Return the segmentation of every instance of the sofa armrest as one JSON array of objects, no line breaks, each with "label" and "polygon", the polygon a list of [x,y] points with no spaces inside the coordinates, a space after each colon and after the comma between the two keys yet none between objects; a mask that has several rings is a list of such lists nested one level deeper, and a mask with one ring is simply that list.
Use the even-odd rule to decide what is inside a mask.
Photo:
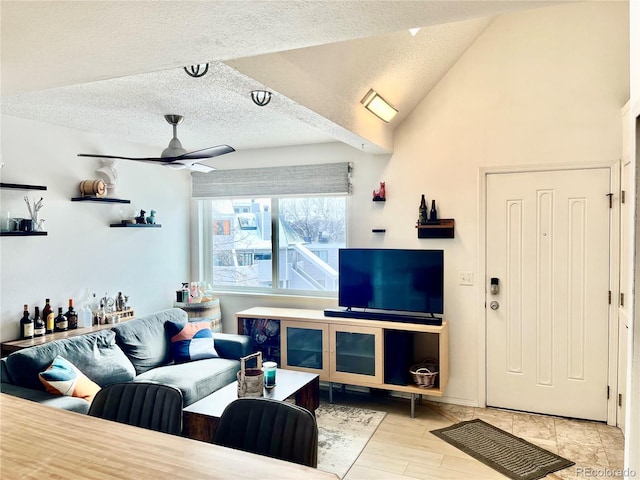
[{"label": "sofa armrest", "polygon": [[45,391],[36,390],[7,383],[0,383],[0,392],[27,400],[33,401],[45,405],[63,409],[79,413],[87,414],[90,403],[81,398],[52,394]]},{"label": "sofa armrest", "polygon": [[222,358],[237,360],[252,353],[252,344],[251,337],[245,335],[218,333],[214,333],[213,336],[215,349]]}]

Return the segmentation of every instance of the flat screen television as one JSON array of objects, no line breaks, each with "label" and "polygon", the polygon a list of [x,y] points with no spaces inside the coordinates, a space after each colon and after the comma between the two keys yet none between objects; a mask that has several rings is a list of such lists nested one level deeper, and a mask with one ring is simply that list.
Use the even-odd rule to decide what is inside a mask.
[{"label": "flat screen television", "polygon": [[443,264],[444,254],[442,250],[373,249],[348,248],[339,250],[339,305],[348,309],[356,308],[403,312],[410,312],[427,315],[444,314],[444,268]]}]

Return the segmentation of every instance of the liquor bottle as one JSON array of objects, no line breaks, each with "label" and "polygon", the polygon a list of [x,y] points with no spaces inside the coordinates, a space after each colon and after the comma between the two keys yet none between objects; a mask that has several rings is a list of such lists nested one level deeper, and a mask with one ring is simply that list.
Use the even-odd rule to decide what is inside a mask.
[{"label": "liquor bottle", "polygon": [[429,215],[429,221],[432,222],[437,222],[437,212],[435,204],[435,200],[432,200],[431,207]]},{"label": "liquor bottle", "polygon": [[423,195],[422,193],[419,209],[419,216],[418,223],[422,225],[426,224],[427,222],[427,215],[428,215],[426,202],[424,193]]},{"label": "liquor bottle", "polygon": [[41,319],[40,314],[39,307],[35,305],[34,322],[34,337],[41,337],[45,335],[45,322]]},{"label": "liquor bottle", "polygon": [[53,310],[50,305],[50,298],[46,298],[46,303],[42,311],[42,318],[45,324],[45,334],[49,334],[54,332],[54,323],[55,315]]},{"label": "liquor bottle", "polygon": [[68,323],[68,329],[72,330],[73,329],[77,329],[78,327],[78,318],[77,313],[74,309],[73,304],[73,299],[69,299],[69,307],[67,312],[65,315],[67,319]]},{"label": "liquor bottle", "polygon": [[63,307],[58,307],[58,314],[56,318],[55,316],[55,330],[56,332],[60,332],[67,331],[69,322],[63,313]]},{"label": "liquor bottle", "polygon": [[101,300],[99,309],[97,315],[97,323],[98,325],[102,325],[106,323],[106,314],[105,310],[104,305]]},{"label": "liquor bottle", "polygon": [[118,292],[118,296],[117,296],[115,301],[116,307],[116,311],[124,311],[125,309],[125,301],[122,292]]},{"label": "liquor bottle", "polygon": [[30,339],[34,337],[34,323],[33,318],[30,317],[28,309],[28,305],[24,304],[24,309],[23,316],[20,322],[21,328],[21,339]]}]

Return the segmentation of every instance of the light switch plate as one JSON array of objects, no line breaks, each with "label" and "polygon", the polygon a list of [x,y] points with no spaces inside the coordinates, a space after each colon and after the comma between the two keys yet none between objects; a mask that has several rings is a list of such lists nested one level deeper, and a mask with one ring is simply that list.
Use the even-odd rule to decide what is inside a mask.
[{"label": "light switch plate", "polygon": [[460,272],[459,275],[459,284],[462,285],[466,285],[470,286],[473,285],[473,273],[471,272]]}]

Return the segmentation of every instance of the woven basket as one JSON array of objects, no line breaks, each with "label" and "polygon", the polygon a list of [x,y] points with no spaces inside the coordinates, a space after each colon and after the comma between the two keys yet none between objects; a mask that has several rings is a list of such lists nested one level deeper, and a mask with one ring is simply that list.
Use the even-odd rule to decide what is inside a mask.
[{"label": "woven basket", "polygon": [[[258,352],[241,358],[241,370],[237,374],[237,392],[238,398],[247,397],[263,397],[264,378],[264,374],[261,368],[262,366],[262,352]],[[257,356],[257,368],[245,368],[245,362]]]},{"label": "woven basket", "polygon": [[416,385],[422,388],[435,388],[438,374],[438,363],[434,360],[425,360],[424,362],[414,365],[410,369],[410,373]]}]

